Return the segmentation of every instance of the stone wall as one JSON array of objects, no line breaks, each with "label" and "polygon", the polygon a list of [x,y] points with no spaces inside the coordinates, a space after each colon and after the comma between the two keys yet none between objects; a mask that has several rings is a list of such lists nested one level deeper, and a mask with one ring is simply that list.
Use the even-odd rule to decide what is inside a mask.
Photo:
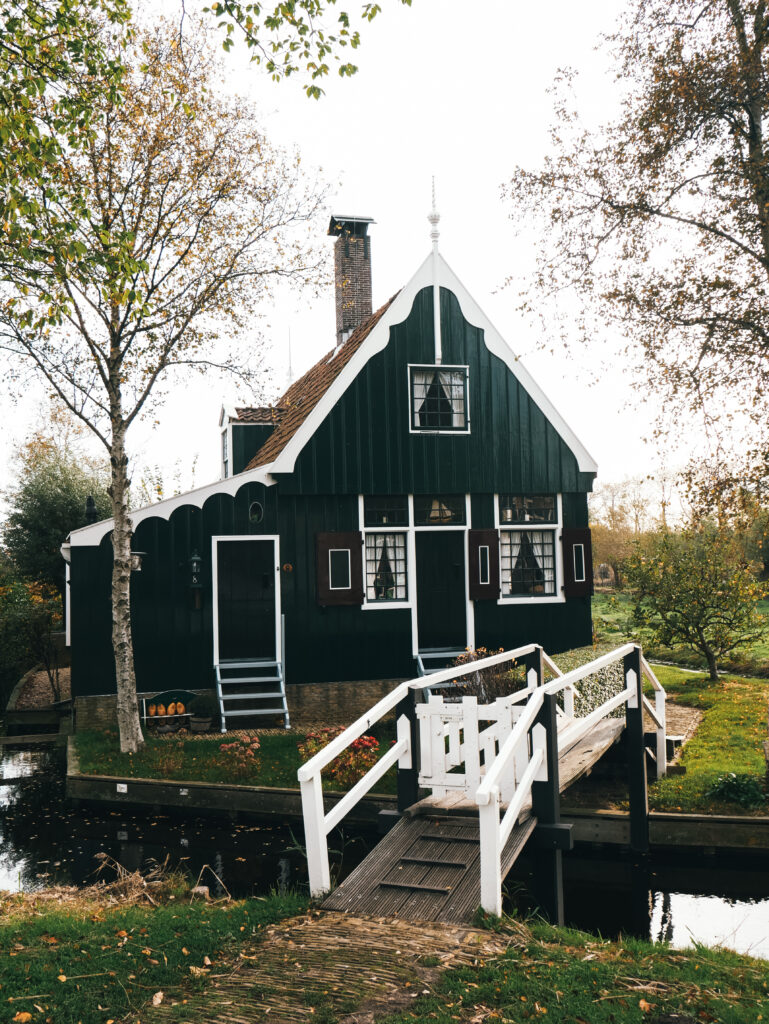
[{"label": "stone wall", "polygon": [[[391,679],[317,684],[293,684],[287,686],[287,698],[292,728],[326,725],[349,725],[394,688],[400,680]],[[115,694],[99,696],[80,696],[75,698],[76,729],[81,730],[86,729],[117,730]],[[155,692],[138,695],[149,698],[155,696]]]}]

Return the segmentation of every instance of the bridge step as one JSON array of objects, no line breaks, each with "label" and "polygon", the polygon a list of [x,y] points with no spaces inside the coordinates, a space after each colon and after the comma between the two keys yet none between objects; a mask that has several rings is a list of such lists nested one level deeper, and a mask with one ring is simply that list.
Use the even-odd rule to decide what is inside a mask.
[{"label": "bridge step", "polygon": [[[413,920],[433,920],[458,923],[471,921],[480,902],[480,850],[477,815],[475,819],[466,817],[403,817],[369,855],[323,903],[323,909],[358,914],[388,915]],[[530,817],[515,827],[502,854],[502,878],[508,873],[536,826],[536,819]]]}]

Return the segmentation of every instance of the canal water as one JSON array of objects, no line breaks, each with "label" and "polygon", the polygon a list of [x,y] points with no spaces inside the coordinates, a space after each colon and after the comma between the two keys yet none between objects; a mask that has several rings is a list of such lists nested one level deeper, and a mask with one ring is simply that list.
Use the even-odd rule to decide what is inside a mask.
[{"label": "canal water", "polygon": [[[0,748],[0,890],[31,891],[55,884],[86,884],[95,880],[99,853],[105,853],[130,870],[146,868],[155,861],[179,868],[210,886],[213,894],[254,895],[307,885],[300,824],[292,827],[251,820],[154,814],[150,810],[74,808],[65,797],[63,748]],[[736,950],[769,959],[769,858],[724,859],[689,853],[673,857],[640,859],[627,855],[578,851],[564,856],[566,917],[571,925],[609,937],[622,933],[668,941],[677,946],[719,943]],[[350,831],[330,836],[331,858],[336,878],[343,878],[374,846],[378,836]],[[522,859],[506,882],[508,908],[526,911],[530,898],[531,864]]]}]

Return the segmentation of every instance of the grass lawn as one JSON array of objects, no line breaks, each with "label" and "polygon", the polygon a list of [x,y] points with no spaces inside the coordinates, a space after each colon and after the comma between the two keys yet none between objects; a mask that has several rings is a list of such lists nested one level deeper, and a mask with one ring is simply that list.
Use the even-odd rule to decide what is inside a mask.
[{"label": "grass lawn", "polygon": [[[241,769],[231,751],[220,749],[233,741],[225,735],[217,735],[210,738],[192,739],[183,735],[164,738],[147,737],[144,748],[137,754],[121,754],[116,733],[92,730],[77,732],[76,739],[80,771],[85,774],[109,775],[124,778],[172,779],[176,781],[197,781],[298,789],[297,771],[302,762],[296,745],[305,738],[300,734],[260,735],[261,748],[256,763]],[[387,794],[396,792],[395,768],[376,785],[377,792]],[[390,744],[384,737],[380,742],[380,751],[384,752]],[[324,778],[324,789],[334,789],[333,782]]]},{"label": "grass lawn", "polygon": [[[720,813],[730,814],[744,812],[739,804],[729,801],[717,801],[705,794],[719,777],[728,773],[751,776],[763,785],[766,770],[762,744],[767,737],[767,705],[769,701],[769,684],[768,680],[726,676],[713,683],[704,675],[696,675],[674,667],[655,665],[654,669],[669,698],[679,703],[702,710],[704,717],[694,736],[685,746],[681,759],[687,770],[685,776],[668,776],[650,787],[650,806],[657,810]],[[753,812],[769,814],[769,803]]]},{"label": "grass lawn", "polygon": [[148,905],[106,906],[93,889],[58,902],[5,893],[0,903],[0,1004],[5,1008],[1,1020],[20,1024],[50,1021],[56,1024],[105,1024],[127,1018],[144,1020],[144,1010],[156,992],[164,992],[164,1001],[184,1001],[185,993],[199,990],[224,962],[232,962],[238,953],[255,954],[265,926],[302,911],[307,904],[304,898],[291,894],[213,906],[200,901],[190,904],[187,887],[176,884],[156,909]]},{"label": "grass lawn", "polygon": [[681,1020],[743,1024],[769,1020],[769,962],[700,947],[683,951],[628,938],[611,943],[583,933],[533,923],[529,928],[521,926],[504,956],[444,973],[432,993],[417,998],[407,1012],[388,1017],[387,1024],[405,1024],[414,1020],[450,1024],[456,1021],[500,1021],[512,1024],[529,1020],[547,1021],[551,1024],[638,1024],[645,1020],[668,1020],[667,1014],[681,1014]]},{"label": "grass lawn", "polygon": [[[633,595],[627,591],[617,592],[599,592],[594,595],[592,601],[593,627],[598,641],[622,643],[634,633],[628,623],[633,604]],[[725,657],[719,661],[719,668],[745,675],[769,677],[769,629],[766,635],[756,643],[745,649]],[[645,647],[647,657],[673,662],[693,668],[705,668],[705,662],[700,654],[680,648],[676,649]],[[758,610],[766,619],[769,627],[769,599],[758,602]]]}]

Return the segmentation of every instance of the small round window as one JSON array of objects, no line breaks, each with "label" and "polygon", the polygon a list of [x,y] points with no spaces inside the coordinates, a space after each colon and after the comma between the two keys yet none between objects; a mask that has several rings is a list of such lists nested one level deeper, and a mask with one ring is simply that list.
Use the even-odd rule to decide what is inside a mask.
[{"label": "small round window", "polygon": [[249,520],[250,524],[255,525],[259,524],[263,521],[264,515],[264,510],[262,504],[258,501],[253,501],[249,507]]}]

